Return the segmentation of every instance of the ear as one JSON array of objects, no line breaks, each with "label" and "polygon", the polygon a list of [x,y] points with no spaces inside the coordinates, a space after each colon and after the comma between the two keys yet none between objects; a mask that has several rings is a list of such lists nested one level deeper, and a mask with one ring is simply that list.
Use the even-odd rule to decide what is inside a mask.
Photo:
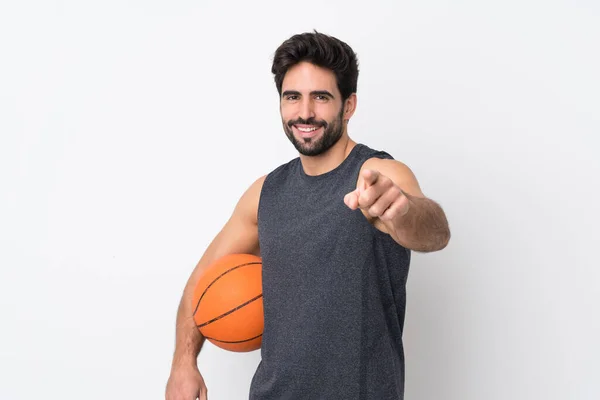
[{"label": "ear", "polygon": [[357,97],[356,93],[352,93],[346,101],[345,100],[344,107],[344,112],[343,119],[346,121],[350,120],[354,113],[356,109],[357,103]]}]

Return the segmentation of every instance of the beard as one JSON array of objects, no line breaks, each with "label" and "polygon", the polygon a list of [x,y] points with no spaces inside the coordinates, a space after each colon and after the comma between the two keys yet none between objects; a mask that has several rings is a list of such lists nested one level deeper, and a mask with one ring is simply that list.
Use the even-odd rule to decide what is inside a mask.
[{"label": "beard", "polygon": [[[339,141],[343,133],[343,105],[336,118],[329,123],[323,120],[318,121],[312,117],[306,120],[299,118],[282,124],[286,135],[299,153],[306,156],[317,156],[323,154]],[[317,138],[303,138],[297,139],[294,135],[292,126],[296,124],[312,125],[318,128],[323,127],[323,132],[321,136]]]}]

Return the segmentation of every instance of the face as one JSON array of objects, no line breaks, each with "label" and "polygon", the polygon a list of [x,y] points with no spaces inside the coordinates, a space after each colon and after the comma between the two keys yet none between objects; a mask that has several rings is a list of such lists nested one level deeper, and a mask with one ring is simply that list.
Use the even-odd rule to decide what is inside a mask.
[{"label": "face", "polygon": [[345,131],[345,122],[353,112],[355,97],[353,94],[343,105],[334,73],[327,69],[316,66],[307,62],[303,62],[294,66],[287,71],[282,84],[282,93],[280,105],[283,127],[287,136],[300,154],[307,156],[317,156],[329,150],[342,136]]}]

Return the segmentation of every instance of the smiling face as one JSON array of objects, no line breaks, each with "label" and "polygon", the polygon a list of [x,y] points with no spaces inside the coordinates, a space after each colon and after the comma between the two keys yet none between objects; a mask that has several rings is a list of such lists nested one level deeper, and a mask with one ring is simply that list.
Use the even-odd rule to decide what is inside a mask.
[{"label": "smiling face", "polygon": [[334,72],[307,62],[301,62],[289,69],[285,75],[282,84],[282,93],[280,101],[280,109],[284,131],[299,153],[306,156],[317,156],[327,151],[342,137],[346,130],[345,120],[349,119],[354,110],[355,98],[355,93],[343,104]]}]

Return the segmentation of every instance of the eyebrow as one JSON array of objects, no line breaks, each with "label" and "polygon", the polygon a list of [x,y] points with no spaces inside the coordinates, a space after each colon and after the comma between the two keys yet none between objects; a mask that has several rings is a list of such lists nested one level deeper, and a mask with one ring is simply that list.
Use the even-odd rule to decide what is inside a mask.
[{"label": "eyebrow", "polygon": [[[327,96],[333,99],[335,99],[335,97],[329,91],[323,90],[315,90],[317,91],[312,91],[311,90],[310,95],[314,96],[318,95]],[[301,95],[301,93],[297,91],[291,90],[287,90],[283,92],[282,97],[283,97],[291,95],[297,95],[297,96]]]}]

